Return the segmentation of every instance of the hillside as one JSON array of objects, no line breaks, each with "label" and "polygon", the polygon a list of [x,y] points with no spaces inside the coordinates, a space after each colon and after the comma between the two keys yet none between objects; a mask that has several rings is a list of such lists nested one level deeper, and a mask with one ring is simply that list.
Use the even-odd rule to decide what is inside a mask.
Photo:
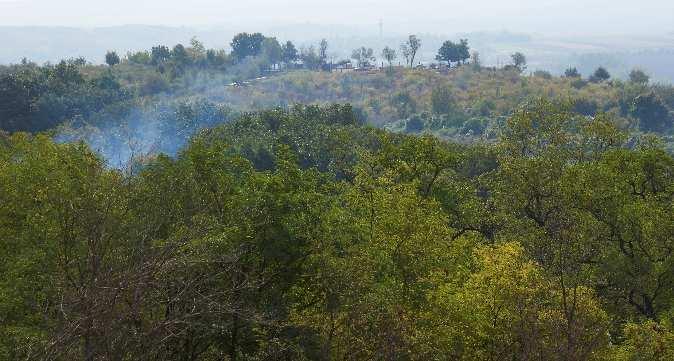
[{"label": "hillside", "polygon": [[[669,150],[674,149],[673,127],[674,87],[650,82],[647,74],[635,70],[634,80],[613,80],[608,72],[605,79],[582,78],[579,72],[560,77],[541,70],[530,74],[510,65],[500,68],[482,66],[478,63],[435,69],[410,69],[392,65],[363,71],[344,70],[326,71],[315,65],[313,69],[286,68],[280,72],[268,72],[269,60],[263,56],[249,57],[242,61],[223,51],[207,49],[195,39],[190,46],[161,47],[129,54],[113,66],[92,65],[81,59],[73,59],[53,65],[40,66],[30,62],[0,68],[0,95],[8,105],[0,109],[3,130],[53,130],[61,140],[85,140],[116,166],[126,163],[131,156],[161,151],[173,154],[199,129],[227,121],[238,113],[299,104],[350,103],[369,124],[398,132],[427,133],[465,144],[475,142],[493,142],[503,121],[521,105],[541,97],[567,102],[576,113],[591,117],[607,112],[619,128],[629,132],[632,145],[642,133],[657,132]],[[295,55],[315,64],[319,60],[316,53],[308,52]]]},{"label": "hillside", "polygon": [[418,65],[419,38],[410,35],[401,49],[406,66],[396,66],[393,48],[381,51],[388,64],[377,67],[373,48],[356,47],[349,61],[329,61],[327,40],[308,50],[258,33],[239,33],[231,41],[231,51],[207,47],[195,38],[188,45],[158,46],[121,55],[109,50],[102,66],[77,58],[41,65],[26,61],[0,69],[0,360],[91,361],[161,360],[174,361],[348,360],[469,361],[522,360],[581,361],[671,361],[674,352],[674,88],[651,80],[648,73],[635,69],[622,81],[600,66],[589,77],[570,67],[561,77],[539,70],[529,74],[526,55],[515,51],[507,65],[486,67],[464,39],[443,42],[434,65]]},{"label": "hillside", "polygon": [[[369,124],[397,132],[426,133],[461,143],[494,142],[501,123],[521,105],[541,97],[567,102],[573,111],[581,115],[593,117],[601,113],[608,113],[619,128],[628,132],[633,139],[645,133],[656,132],[670,150],[674,150],[673,126],[674,88],[670,86],[631,81],[610,80],[598,82],[578,77],[557,77],[541,71],[527,76],[512,68],[498,69],[468,65],[445,70],[422,69],[414,70],[397,67],[361,72],[332,72],[297,70],[268,75],[257,74],[254,67],[231,68],[227,71],[205,71],[189,72],[174,81],[150,68],[121,64],[113,69],[111,74],[120,81],[121,85],[136,94],[145,94],[141,103],[133,107],[134,119],[127,119],[134,123],[141,113],[145,124],[151,124],[161,118],[156,109],[176,107],[180,104],[198,107],[219,107],[231,114],[299,104],[315,104],[350,103]],[[78,128],[79,122],[60,130],[71,137],[89,139],[89,130]],[[93,120],[91,126],[102,129],[114,128],[120,119],[108,121]],[[149,139],[142,130],[141,149],[153,148],[150,144],[158,139]],[[89,70],[90,74],[107,74],[108,69],[97,67]],[[185,129],[180,145],[191,132]],[[217,120],[195,120],[213,125]],[[232,82],[253,77],[250,81]],[[192,124],[194,131],[202,126]],[[101,139],[88,142],[99,144]]]}]

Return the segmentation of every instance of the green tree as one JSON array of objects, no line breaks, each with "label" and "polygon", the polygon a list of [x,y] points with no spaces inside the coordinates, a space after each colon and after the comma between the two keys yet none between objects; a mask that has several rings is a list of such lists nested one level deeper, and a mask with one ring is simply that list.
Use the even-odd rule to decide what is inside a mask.
[{"label": "green tree", "polygon": [[322,39],[319,45],[319,57],[322,64],[326,64],[327,62],[328,56],[327,52],[328,50],[328,43],[326,39]]},{"label": "green tree", "polygon": [[229,58],[225,51],[223,50],[207,49],[205,55],[205,60],[208,65],[212,67],[221,67],[228,63]]},{"label": "green tree", "polygon": [[[626,313],[654,319],[671,307],[669,292],[660,291],[671,288],[672,279],[662,276],[672,270],[664,250],[671,247],[671,240],[665,235],[670,233],[674,223],[665,219],[671,206],[662,200],[663,191],[671,181],[664,176],[672,165],[671,157],[665,156],[662,149],[646,145],[637,152],[627,152],[623,149],[626,136],[618,131],[607,116],[596,117],[590,122],[569,113],[566,106],[543,102],[519,111],[509,120],[501,142],[502,154],[498,187],[494,190],[495,198],[504,208],[505,223],[517,222],[519,230],[515,232],[529,251],[567,287],[585,286],[588,279],[598,277],[596,286],[601,297],[615,301],[612,311],[621,314]],[[572,228],[555,226],[561,224],[574,224]],[[652,187],[645,186],[650,180]],[[604,289],[603,284],[612,285]]]},{"label": "green tree", "polygon": [[567,68],[564,73],[564,76],[568,78],[580,78],[581,76],[578,70],[574,67],[569,67],[571,68]]},{"label": "green tree", "polygon": [[40,67],[28,64],[18,66],[10,72],[0,74],[0,97],[2,101],[0,108],[0,129],[13,132],[18,131],[36,132],[46,130],[69,120],[88,117],[100,111],[109,105],[125,101],[130,98],[130,92],[122,86],[111,72],[100,72],[85,75],[79,62],[67,61],[62,61],[57,64]]},{"label": "green tree", "polygon": [[[116,172],[104,169],[100,160],[83,145],[58,145],[45,136],[30,137],[19,132],[5,145],[0,145],[0,165],[4,169],[0,178],[0,193],[3,200],[0,210],[0,233],[3,250],[13,249],[12,253],[2,252],[3,263],[0,275],[0,317],[2,317],[0,355],[8,359],[46,359],[56,357],[71,359],[91,360],[123,353],[125,345],[120,336],[124,335],[123,306],[116,296],[126,281],[120,272],[130,257],[129,248],[131,244],[122,241],[121,234],[127,210],[120,176]],[[12,160],[17,154],[32,154],[18,163]],[[15,218],[24,220],[17,222],[6,222]],[[24,179],[20,188],[15,182]],[[27,197],[30,192],[36,198]]]},{"label": "green tree", "polygon": [[459,61],[459,54],[457,45],[451,41],[445,41],[439,50],[437,55],[435,59],[438,61],[443,61],[447,62],[448,66],[451,67],[451,63]]},{"label": "green tree", "polygon": [[650,77],[643,71],[639,69],[633,69],[629,74],[629,78],[631,82],[636,84],[645,85],[649,83]]},{"label": "green tree", "polygon": [[298,60],[299,58],[298,52],[296,48],[292,42],[291,41],[287,41],[282,47],[282,58],[283,62],[287,64],[291,64]]},{"label": "green tree", "polygon": [[567,360],[572,359],[597,360],[607,349],[608,316],[601,308],[601,304],[590,289],[581,288],[574,291],[574,309],[571,314],[564,304],[564,291],[548,279],[543,268],[528,259],[522,247],[516,243],[505,243],[490,247],[478,248],[475,252],[475,270],[458,289],[456,283],[449,282],[431,298],[435,304],[433,308],[442,321],[436,323],[430,331],[436,333],[437,348],[447,350],[450,359],[467,360],[524,359],[540,357],[547,360]]},{"label": "green tree", "polygon": [[611,359],[621,361],[644,361],[648,360],[657,361],[664,361],[674,358],[674,333],[671,328],[662,323],[658,323],[651,320],[639,324],[631,323],[625,325],[624,330],[625,340],[622,345],[618,346],[615,351],[610,355]]},{"label": "green tree", "polygon": [[185,47],[181,44],[175,45],[171,51],[171,59],[176,65],[181,66],[189,66],[192,62],[192,58]]},{"label": "green tree", "polygon": [[467,39],[460,39],[457,50],[459,62],[462,64],[466,61],[471,57],[470,48]]},{"label": "green tree", "polygon": [[455,99],[452,90],[447,86],[441,86],[433,89],[431,96],[431,101],[432,109],[435,114],[441,115],[445,115],[451,113],[455,108]]},{"label": "green tree", "polygon": [[608,80],[612,77],[611,76],[607,70],[603,67],[598,67],[595,71],[589,78],[590,83],[591,82],[598,83],[603,82]]},{"label": "green tree", "polygon": [[654,92],[648,92],[650,93],[639,95],[633,100],[630,112],[633,116],[639,120],[639,128],[644,131],[651,132],[662,132],[667,130],[672,127],[673,120],[667,107],[661,99]]},{"label": "green tree", "polygon": [[190,38],[190,46],[187,50],[191,59],[191,62],[197,64],[202,64],[206,60],[207,54],[207,50],[201,41],[200,41],[195,37]]},{"label": "green tree", "polygon": [[111,67],[120,63],[120,58],[116,52],[112,51],[108,51],[105,56],[105,61],[107,65]]},{"label": "green tree", "polygon": [[387,46],[382,50],[382,55],[381,53],[382,58],[386,60],[389,64],[389,68],[391,69],[393,65],[393,61],[397,58],[397,55],[395,50]]},{"label": "green tree", "polygon": [[171,56],[171,52],[168,47],[161,45],[156,46],[152,47],[151,52],[151,63],[156,66],[156,65],[160,65],[169,60]]},{"label": "green tree", "polygon": [[516,52],[511,55],[512,65],[514,67],[519,71],[522,72],[526,69],[527,60],[525,55],[524,54],[520,52]]},{"label": "green tree", "polygon": [[551,80],[552,79],[552,75],[550,72],[543,70],[537,70],[533,72],[533,74],[534,76],[542,78],[547,80]]},{"label": "green tree", "polygon": [[371,48],[362,47],[357,49],[354,49],[352,53],[351,58],[355,60],[359,68],[367,68],[371,66],[375,59],[373,49]]},{"label": "green tree", "polygon": [[573,110],[578,113],[586,116],[590,116],[594,117],[597,113],[599,107],[598,103],[594,100],[587,99],[583,98],[578,98],[573,103]]},{"label": "green tree", "polygon": [[320,69],[322,64],[319,55],[313,46],[309,46],[311,47],[301,49],[300,58],[304,66],[308,69],[312,70],[316,70]]},{"label": "green tree", "polygon": [[241,61],[247,57],[256,56],[260,55],[262,50],[262,45],[265,38],[261,33],[255,33],[251,34],[243,32],[235,35],[230,44],[232,51],[232,55],[237,61]]},{"label": "green tree", "polygon": [[450,233],[444,222],[444,217],[435,203],[419,197],[414,184],[394,184],[386,174],[379,175],[373,166],[376,160],[369,154],[364,156],[355,180],[336,201],[344,206],[332,208],[326,215],[321,231],[335,236],[321,238],[319,252],[309,258],[311,272],[305,283],[298,285],[297,294],[301,297],[291,318],[300,325],[316,330],[320,338],[322,359],[351,357],[356,354],[358,358],[390,358],[423,359],[416,351],[420,345],[419,331],[423,328],[422,318],[426,296],[433,287],[432,276],[449,259],[450,253],[446,251]]},{"label": "green tree", "polygon": [[418,52],[421,47],[421,40],[415,35],[410,35],[407,40],[407,41],[401,44],[401,52],[406,60],[407,64],[411,67],[413,67],[416,56]]},{"label": "green tree", "polygon": [[277,38],[265,38],[262,43],[261,48],[262,46],[261,54],[270,65],[275,65],[282,61],[283,51],[282,47],[276,39]]}]

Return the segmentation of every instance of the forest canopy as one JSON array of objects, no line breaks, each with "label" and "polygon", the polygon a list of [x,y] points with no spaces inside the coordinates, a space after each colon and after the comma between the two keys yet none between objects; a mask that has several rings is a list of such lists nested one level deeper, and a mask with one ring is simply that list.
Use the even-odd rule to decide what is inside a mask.
[{"label": "forest canopy", "polygon": [[673,353],[674,267],[672,260],[674,160],[655,139],[645,137],[634,147],[628,147],[626,134],[615,127],[608,115],[590,119],[573,113],[568,105],[540,99],[519,107],[504,125],[495,145],[459,145],[428,136],[394,134],[365,125],[350,106],[303,106],[245,114],[228,123],[199,133],[174,159],[163,155],[146,160],[130,173],[107,168],[102,160],[82,143],[58,144],[45,135],[17,133],[0,137],[0,239],[2,243],[0,359],[101,360],[148,359],[174,360],[301,359],[406,359],[489,360],[498,359],[599,360],[670,359]]}]

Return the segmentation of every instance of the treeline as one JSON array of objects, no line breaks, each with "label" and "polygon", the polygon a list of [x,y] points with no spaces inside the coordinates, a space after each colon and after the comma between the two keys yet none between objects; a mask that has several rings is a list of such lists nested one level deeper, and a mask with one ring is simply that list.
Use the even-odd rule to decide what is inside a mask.
[{"label": "treeline", "polygon": [[671,360],[674,356],[674,242],[674,159],[651,136],[644,136],[633,147],[607,114],[591,118],[574,114],[568,106],[539,99],[517,109],[503,125],[496,144],[461,146],[434,138],[396,134],[364,126],[363,119],[348,106],[300,106],[247,114],[232,122],[201,133],[175,158],[161,156],[141,162],[130,174],[111,169],[83,144],[55,144],[48,136],[17,133],[0,137],[0,336],[0,360],[94,360],[395,360]]},{"label": "treeline", "polygon": [[129,52],[123,59],[114,51],[108,52],[105,57],[107,65],[114,66],[124,62],[130,64],[152,66],[157,68],[160,73],[169,72],[173,77],[182,75],[188,67],[204,68],[224,71],[247,63],[252,67],[257,67],[258,74],[262,74],[264,71],[301,66],[311,69],[318,69],[326,64],[327,58],[327,42],[323,39],[319,53],[312,47],[298,49],[292,41],[288,41],[282,44],[274,37],[267,37],[260,33],[240,33],[235,36],[229,45],[232,51],[228,52],[224,49],[208,49],[196,38],[191,39],[189,48],[179,43],[172,48],[164,45],[158,45],[147,51]]}]

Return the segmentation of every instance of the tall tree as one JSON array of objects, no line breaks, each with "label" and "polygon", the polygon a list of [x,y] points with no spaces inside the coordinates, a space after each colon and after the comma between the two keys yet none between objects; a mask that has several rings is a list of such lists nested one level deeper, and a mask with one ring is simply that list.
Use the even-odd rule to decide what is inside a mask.
[{"label": "tall tree", "polygon": [[282,59],[285,64],[291,64],[297,61],[299,57],[298,52],[295,46],[291,41],[287,41],[282,47]]},{"label": "tall tree", "polygon": [[283,54],[283,50],[276,38],[265,38],[261,46],[261,56],[271,65],[275,65],[282,61]]},{"label": "tall tree", "polygon": [[232,54],[234,58],[240,61],[250,56],[259,56],[262,50],[262,45],[265,38],[261,33],[255,33],[251,34],[243,32],[238,34],[233,38],[231,42]]},{"label": "tall tree", "polygon": [[524,54],[520,52],[516,52],[511,55],[512,65],[514,67],[519,71],[522,72],[526,69],[527,60],[525,55]]},{"label": "tall tree", "polygon": [[391,69],[393,65],[393,61],[396,59],[397,55],[395,50],[387,46],[382,50],[382,58],[386,60],[389,64],[389,68]]},{"label": "tall tree", "polygon": [[463,64],[467,60],[471,57],[470,50],[467,39],[460,39],[457,50],[459,62]]},{"label": "tall tree", "polygon": [[471,54],[471,57],[470,62],[472,66],[475,70],[480,70],[481,66],[482,66],[481,62],[481,58],[479,52],[475,51],[474,50]]},{"label": "tall tree", "polygon": [[206,59],[206,55],[207,51],[205,47],[202,42],[195,37],[190,38],[190,46],[187,50],[193,63],[202,63]]},{"label": "tall tree", "polygon": [[445,41],[441,47],[438,51],[438,53],[435,58],[438,61],[442,61],[447,62],[447,64],[450,68],[452,62],[458,61],[459,57],[458,56],[458,52],[457,45],[451,41]]},{"label": "tall tree", "polygon": [[184,45],[180,44],[176,44],[171,51],[171,58],[172,62],[179,66],[185,66],[191,64],[193,59],[188,52]]},{"label": "tall tree", "polygon": [[313,45],[306,48],[302,48],[300,54],[300,59],[302,60],[303,64],[307,69],[316,70],[320,69],[322,65],[321,60]]},{"label": "tall tree", "polygon": [[326,39],[322,39],[319,45],[319,57],[320,61],[324,64],[327,63],[327,59],[328,57],[327,53],[328,49],[328,43]]},{"label": "tall tree", "polygon": [[414,63],[417,53],[421,46],[421,40],[415,35],[410,35],[405,43],[401,44],[401,51],[407,62],[410,67],[414,67]]}]

